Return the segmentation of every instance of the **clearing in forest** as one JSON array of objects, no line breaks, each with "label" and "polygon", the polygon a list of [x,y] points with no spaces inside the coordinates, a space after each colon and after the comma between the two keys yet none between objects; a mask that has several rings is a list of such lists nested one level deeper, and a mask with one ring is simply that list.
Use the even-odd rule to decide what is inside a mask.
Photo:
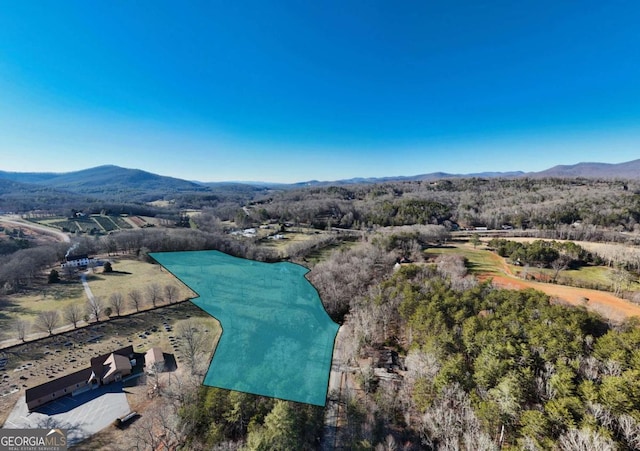
[{"label": "clearing in forest", "polygon": [[223,330],[204,382],[205,385],[322,406],[325,404],[334,343],[338,327],[328,316],[314,287],[303,277],[309,270],[293,263],[265,263],[233,257],[217,251],[191,251],[149,254],[159,263],[199,295],[193,302],[219,321]]},{"label": "clearing in forest", "polygon": [[[482,280],[491,279],[494,286],[509,289],[523,289],[532,288],[543,292],[554,298],[564,301],[575,306],[582,306],[611,320],[619,322],[633,316],[640,316],[640,306],[618,297],[609,292],[550,283],[546,283],[529,280],[524,280],[514,275],[520,268],[507,264],[504,258],[486,249],[475,248],[468,244],[457,243],[446,247],[429,249],[426,254],[432,257],[451,254],[464,256],[472,273]],[[583,268],[577,272],[584,277],[594,274],[590,268]],[[540,273],[542,270],[536,269]]]}]

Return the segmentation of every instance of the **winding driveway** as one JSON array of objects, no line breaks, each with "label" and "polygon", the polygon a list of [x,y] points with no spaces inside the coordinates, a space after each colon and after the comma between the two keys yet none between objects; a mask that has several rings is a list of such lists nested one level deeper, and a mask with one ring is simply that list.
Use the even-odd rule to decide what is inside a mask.
[{"label": "winding driveway", "polygon": [[65,233],[59,230],[42,225],[23,220],[16,216],[8,216],[0,216],[0,223],[9,224],[13,226],[22,227],[28,228],[40,233],[53,236],[60,241],[69,243],[71,241],[69,236]]}]

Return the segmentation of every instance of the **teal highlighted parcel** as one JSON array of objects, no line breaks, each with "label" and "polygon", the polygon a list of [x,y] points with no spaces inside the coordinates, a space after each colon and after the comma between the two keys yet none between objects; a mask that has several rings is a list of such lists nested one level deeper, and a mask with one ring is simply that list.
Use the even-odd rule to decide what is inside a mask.
[{"label": "teal highlighted parcel", "polygon": [[325,406],[334,342],[338,327],[326,313],[316,290],[304,276],[309,270],[293,263],[264,263],[233,257],[217,251],[191,251],[187,252],[151,253],[151,257],[200,295],[192,302],[220,321],[223,331],[204,381],[205,385],[316,405]]}]

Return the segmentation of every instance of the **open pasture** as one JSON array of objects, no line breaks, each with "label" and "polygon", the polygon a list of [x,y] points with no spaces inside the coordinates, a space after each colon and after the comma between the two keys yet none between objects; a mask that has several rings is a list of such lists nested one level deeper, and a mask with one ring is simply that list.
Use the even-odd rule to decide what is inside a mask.
[{"label": "open pasture", "polygon": [[[104,273],[100,267],[87,275],[87,281],[93,295],[104,302],[105,307],[109,306],[109,298],[114,293],[120,293],[124,298],[124,308],[122,314],[136,310],[129,304],[128,293],[133,290],[138,290],[142,295],[143,299],[141,310],[151,307],[147,294],[147,290],[153,283],[160,287],[160,295],[164,296],[163,290],[166,285],[174,285],[177,289],[174,301],[195,297],[194,293],[161,266],[129,258],[111,258],[114,273]],[[16,319],[34,322],[39,313],[45,311],[57,311],[62,314],[63,310],[70,304],[76,304],[86,308],[88,299],[78,275],[71,280],[63,279],[62,283],[48,284],[44,280],[32,289],[0,298],[0,304],[3,308],[0,312],[0,328],[4,333],[2,339],[16,339],[13,329],[13,324]],[[67,324],[61,317],[60,326]],[[159,303],[167,303],[164,299]]]}]

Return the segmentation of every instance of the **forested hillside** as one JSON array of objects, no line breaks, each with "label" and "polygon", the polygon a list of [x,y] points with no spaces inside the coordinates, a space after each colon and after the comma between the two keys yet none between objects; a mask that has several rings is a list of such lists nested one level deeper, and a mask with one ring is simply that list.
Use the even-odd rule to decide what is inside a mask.
[{"label": "forested hillside", "polygon": [[0,210],[22,213],[32,210],[41,210],[59,214],[74,208],[78,210],[105,210],[105,204],[109,204],[114,212],[131,210],[135,205],[160,200],[171,201],[173,210],[184,208],[200,208],[204,206],[217,206],[222,203],[231,201],[238,205],[250,200],[254,194],[266,190],[262,187],[230,183],[217,185],[213,188],[194,182],[159,175],[140,170],[108,165],[67,173],[15,173],[0,171]]},{"label": "forested hillside", "polygon": [[[336,255],[329,261],[315,268],[313,276],[326,302],[345,303],[350,331],[350,361],[358,367],[356,378],[361,389],[346,393],[348,426],[343,429],[342,439],[349,449],[368,449],[393,443],[401,449],[516,449],[539,450],[553,449],[572,450],[637,449],[640,444],[640,362],[638,358],[640,332],[635,321],[613,328],[601,318],[582,309],[554,305],[546,295],[532,290],[520,291],[494,289],[487,283],[479,283],[467,274],[463,260],[455,257],[440,258],[434,265],[406,265],[381,282],[363,280],[339,300],[321,275],[327,272],[336,274],[339,267],[350,273],[357,265],[345,266],[347,255]],[[398,352],[400,363],[384,378],[380,378],[369,358],[382,348]]]},{"label": "forested hillside", "polygon": [[484,226],[493,229],[508,225],[518,228],[538,228],[549,229],[576,224],[584,226],[604,227],[633,231],[640,220],[640,183],[584,179],[454,179],[429,182],[412,182],[302,189],[278,193],[256,201],[253,208],[256,219],[280,219],[308,223],[321,227],[328,226],[364,228],[375,226],[422,224],[442,224],[448,227],[463,227]]}]

